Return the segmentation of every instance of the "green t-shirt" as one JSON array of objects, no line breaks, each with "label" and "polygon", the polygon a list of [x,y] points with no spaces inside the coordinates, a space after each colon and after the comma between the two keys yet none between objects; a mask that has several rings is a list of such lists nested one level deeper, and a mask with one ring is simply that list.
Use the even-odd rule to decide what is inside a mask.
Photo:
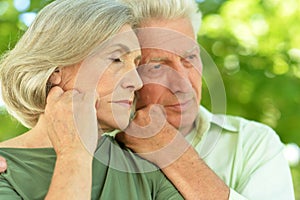
[{"label": "green t-shirt", "polygon": [[[125,200],[134,200],[163,199],[161,200],[172,199],[184,199],[158,168],[127,150],[120,147],[116,141],[110,137],[104,136],[99,142],[93,162],[92,198],[93,199],[116,200],[120,199]],[[0,200],[14,200],[23,199],[27,200],[44,199],[49,187],[54,169],[56,158],[55,150],[51,148],[36,148],[32,149],[24,148],[0,148],[0,155],[6,157],[9,167],[7,172],[0,175]]]}]

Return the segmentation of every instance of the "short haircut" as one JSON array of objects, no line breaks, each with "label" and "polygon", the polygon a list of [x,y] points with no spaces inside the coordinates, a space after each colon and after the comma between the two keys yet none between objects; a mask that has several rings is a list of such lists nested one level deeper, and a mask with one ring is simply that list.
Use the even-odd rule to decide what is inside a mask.
[{"label": "short haircut", "polygon": [[139,27],[142,23],[146,22],[151,19],[166,20],[173,20],[185,18],[189,19],[192,23],[195,35],[196,37],[200,28],[202,15],[198,8],[197,3],[193,0],[119,0],[120,2],[124,2],[132,8],[135,17],[137,22],[137,27]]},{"label": "short haircut", "polygon": [[56,0],[45,7],[40,11],[34,21],[12,50],[3,55],[0,64],[0,81],[2,88],[2,96],[7,108],[8,112],[25,126],[31,128],[36,125],[39,117],[45,109],[47,94],[47,83],[51,75],[57,67],[63,67],[73,65],[83,60],[95,48],[102,42],[111,37],[119,31],[123,25],[128,24],[132,26],[135,22],[131,10],[126,5],[119,2],[108,0]]}]

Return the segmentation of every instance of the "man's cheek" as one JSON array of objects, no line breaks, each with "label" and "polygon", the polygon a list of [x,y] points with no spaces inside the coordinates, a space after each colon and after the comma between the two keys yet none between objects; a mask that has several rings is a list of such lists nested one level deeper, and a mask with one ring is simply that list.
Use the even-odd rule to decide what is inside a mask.
[{"label": "man's cheek", "polygon": [[136,108],[139,109],[148,105],[149,103],[150,105],[149,99],[150,101],[149,94],[146,93],[148,92],[143,89],[142,89],[136,93]]},{"label": "man's cheek", "polygon": [[146,105],[159,103],[158,101],[160,96],[161,96],[160,92],[158,92],[155,88],[151,87],[144,86],[139,92],[138,90],[137,97],[137,105]]}]

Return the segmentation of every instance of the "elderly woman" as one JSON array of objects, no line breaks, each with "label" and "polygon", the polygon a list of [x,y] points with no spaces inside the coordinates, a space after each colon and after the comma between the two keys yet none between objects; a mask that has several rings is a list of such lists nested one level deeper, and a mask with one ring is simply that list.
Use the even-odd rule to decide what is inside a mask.
[{"label": "elderly woman", "polygon": [[15,47],[2,58],[0,70],[0,79],[2,86],[3,98],[10,113],[24,125],[31,129],[17,138],[0,143],[0,156],[5,157],[9,166],[8,170],[0,176],[0,199],[10,200],[19,199],[167,199],[183,199],[174,187],[155,166],[136,156],[129,151],[120,147],[110,136],[98,136],[116,129],[123,129],[127,127],[133,108],[134,92],[141,87],[142,83],[136,71],[136,66],[140,58],[140,51],[137,39],[131,28],[134,22],[130,10],[125,6],[112,0],[57,0],[45,7],[19,41]]}]

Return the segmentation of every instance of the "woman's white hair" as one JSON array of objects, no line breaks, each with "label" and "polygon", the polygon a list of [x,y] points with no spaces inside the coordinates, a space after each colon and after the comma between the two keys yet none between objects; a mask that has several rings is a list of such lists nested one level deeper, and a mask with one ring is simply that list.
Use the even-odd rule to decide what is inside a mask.
[{"label": "woman's white hair", "polygon": [[57,67],[63,67],[73,65],[81,61],[95,48],[102,42],[118,32],[123,25],[127,24],[134,25],[134,20],[131,10],[125,5],[119,2],[108,0],[56,0],[41,10],[34,21],[12,50],[3,55],[0,64],[0,81],[2,88],[2,96],[7,108],[8,112],[12,115],[24,125],[30,128],[36,125],[39,117],[44,111],[46,103],[48,79]]},{"label": "woman's white hair", "polygon": [[197,3],[193,0],[118,0],[121,2],[125,3],[131,7],[137,22],[137,27],[141,26],[145,22],[152,19],[165,20],[173,20],[185,18],[189,19],[192,23],[195,35],[196,37],[201,25],[202,15],[198,8]]}]

